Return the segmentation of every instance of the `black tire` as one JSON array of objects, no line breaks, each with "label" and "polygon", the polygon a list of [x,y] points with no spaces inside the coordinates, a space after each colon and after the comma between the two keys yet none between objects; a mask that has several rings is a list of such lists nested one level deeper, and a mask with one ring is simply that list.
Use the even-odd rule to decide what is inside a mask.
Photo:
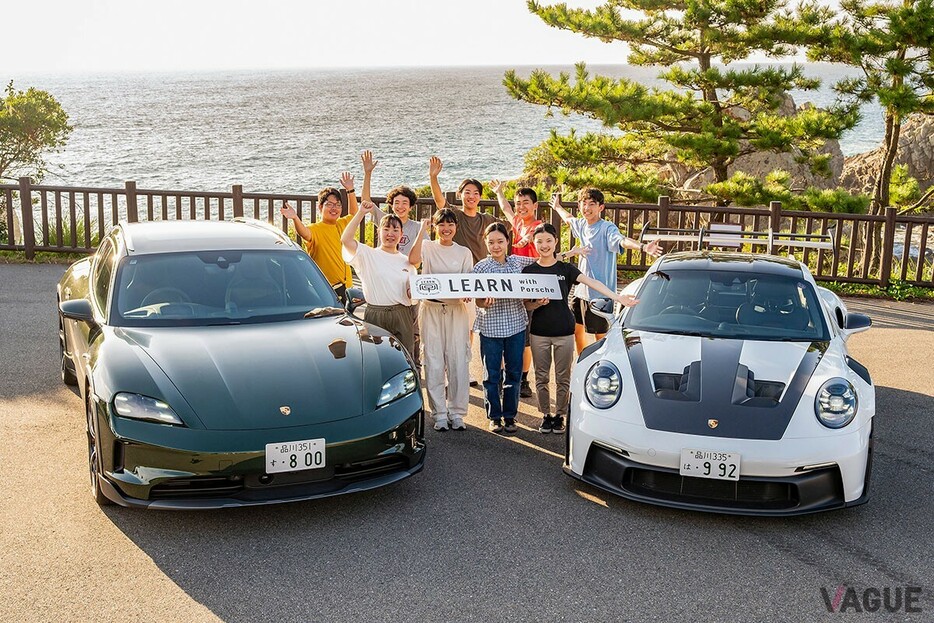
[{"label": "black tire", "polygon": [[68,386],[77,386],[78,380],[74,370],[70,368],[68,364],[65,332],[64,329],[64,318],[59,314],[59,337],[60,355],[61,377],[64,384]]},{"label": "black tire", "polygon": [[100,486],[100,462],[98,454],[99,450],[99,446],[97,442],[96,427],[96,419],[93,409],[90,397],[86,398],[86,413],[88,445],[88,461],[91,490],[91,494],[97,504],[101,506],[108,506],[114,503],[102,493]]}]

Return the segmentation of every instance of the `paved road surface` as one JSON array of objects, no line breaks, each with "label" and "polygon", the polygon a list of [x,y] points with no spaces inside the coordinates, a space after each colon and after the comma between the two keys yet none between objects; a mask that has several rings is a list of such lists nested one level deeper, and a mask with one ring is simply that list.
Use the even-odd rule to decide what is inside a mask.
[{"label": "paved road surface", "polygon": [[[934,620],[934,396],[934,306],[853,300],[850,307],[874,315],[875,329],[852,338],[852,353],[870,368],[878,386],[877,449],[870,504],[855,509],[790,519],[741,518],[677,511],[628,502],[568,479],[560,470],[563,437],[537,434],[532,402],[524,403],[520,434],[511,440],[485,432],[479,391],[473,390],[468,433],[429,433],[430,452],[424,473],[386,489],[334,499],[269,507],[193,513],[145,512],[120,508],[98,509],[87,493],[82,407],[77,396],[59,383],[53,290],[63,266],[0,265],[0,620],[5,621],[501,621],[699,621]],[[819,589],[833,592],[843,583],[859,588],[921,586],[921,615],[827,614]]]}]

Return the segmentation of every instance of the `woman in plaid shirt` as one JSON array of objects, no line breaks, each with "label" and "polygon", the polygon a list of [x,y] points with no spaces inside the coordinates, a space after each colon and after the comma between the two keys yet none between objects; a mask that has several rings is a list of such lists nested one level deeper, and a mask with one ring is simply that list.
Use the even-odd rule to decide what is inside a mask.
[{"label": "woman in plaid shirt", "polygon": [[[498,299],[489,298],[475,300],[478,308],[474,328],[480,335],[480,352],[485,371],[484,386],[486,408],[490,431],[497,432],[515,433],[517,429],[515,422],[518,406],[525,335],[528,318],[522,299]],[[489,225],[485,231],[485,239],[489,254],[487,258],[480,261],[473,268],[473,273],[521,273],[523,268],[534,262],[534,258],[508,255],[509,233],[505,225],[498,222]]]}]

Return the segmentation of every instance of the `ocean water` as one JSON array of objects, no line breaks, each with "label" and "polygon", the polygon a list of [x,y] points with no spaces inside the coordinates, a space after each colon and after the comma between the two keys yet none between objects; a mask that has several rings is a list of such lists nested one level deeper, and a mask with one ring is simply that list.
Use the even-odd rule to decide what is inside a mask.
[{"label": "ocean water", "polygon": [[[579,116],[546,115],[546,108],[512,100],[501,83],[505,67],[460,67],[160,74],[123,74],[76,76],[33,75],[13,76],[17,89],[32,86],[50,91],[66,109],[75,128],[65,150],[49,157],[53,169],[45,183],[77,186],[118,187],[134,179],[140,188],[216,191],[241,183],[245,191],[311,193],[325,185],[336,185],[341,171],[350,170],[357,176],[358,191],[362,183],[361,150],[372,149],[380,163],[374,174],[373,193],[379,195],[400,182],[414,186],[426,185],[428,156],[438,154],[443,160],[442,186],[452,190],[463,177],[512,179],[522,173],[524,153],[548,137],[550,130],[601,130],[600,122]],[[879,110],[868,106],[862,123],[840,141],[847,156],[876,147],[883,131]],[[807,72],[824,80],[820,91],[792,94],[796,101],[827,105],[835,98],[829,85],[847,72],[839,67],[812,63]],[[623,66],[590,67],[591,73],[633,78],[647,84],[662,84],[655,79],[658,69]],[[554,72],[572,67],[548,67]],[[532,68],[517,68],[525,76]]]}]

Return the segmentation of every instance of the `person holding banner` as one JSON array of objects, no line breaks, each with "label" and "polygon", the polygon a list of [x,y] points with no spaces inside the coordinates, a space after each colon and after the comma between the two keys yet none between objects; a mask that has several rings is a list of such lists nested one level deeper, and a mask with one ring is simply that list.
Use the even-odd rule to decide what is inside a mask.
[{"label": "person holding banner", "polygon": [[[469,401],[469,336],[470,330],[467,306],[464,298],[423,299],[419,317],[422,330],[429,338],[423,342],[425,375],[429,409],[434,418],[434,431],[465,431],[466,427],[464,423]],[[433,221],[438,241],[425,240],[422,244],[422,274],[470,273],[473,267],[473,258],[469,249],[453,242],[459,218],[453,210],[445,208],[434,213]]]},{"label": "person holding banner", "polygon": [[[531,311],[530,326],[530,337],[539,409],[543,419],[539,429],[541,433],[564,433],[569,404],[571,368],[575,355],[575,318],[568,303],[571,286],[581,284],[625,306],[637,305],[638,300],[629,295],[621,296],[597,280],[585,275],[574,265],[560,260],[575,254],[586,255],[590,250],[576,248],[567,253],[556,253],[559,237],[556,228],[548,222],[537,226],[533,233],[533,242],[539,254],[536,263],[526,266],[521,272],[529,274],[551,274],[557,276],[562,297],[559,301],[546,298],[525,301],[525,307]],[[549,379],[553,363],[556,391],[554,412],[550,408]]]},{"label": "person holding banner", "polygon": [[[381,218],[379,226],[380,247],[372,248],[355,240],[354,235],[365,216],[375,211],[376,205],[369,201],[363,201],[362,205],[343,231],[341,238],[344,260],[355,269],[361,280],[367,305],[364,314],[364,320],[388,331],[400,341],[410,355],[414,349],[414,333],[411,312],[411,299],[409,293],[409,276],[417,273],[416,267],[421,261],[422,230],[419,234],[408,257],[398,251],[398,244],[403,234],[403,227],[398,216],[391,214]],[[423,222],[421,229],[426,229],[427,223]]]},{"label": "person holding banner", "polygon": [[[483,384],[489,428],[492,432],[513,434],[517,431],[515,420],[518,409],[523,354],[528,316],[521,298],[476,298],[476,304],[478,308],[474,328],[480,335],[480,352],[485,371]],[[534,262],[533,258],[511,255],[507,255],[509,244],[509,231],[503,223],[494,222],[485,229],[485,242],[490,256],[474,265],[473,273],[521,273],[522,269]]]}]

